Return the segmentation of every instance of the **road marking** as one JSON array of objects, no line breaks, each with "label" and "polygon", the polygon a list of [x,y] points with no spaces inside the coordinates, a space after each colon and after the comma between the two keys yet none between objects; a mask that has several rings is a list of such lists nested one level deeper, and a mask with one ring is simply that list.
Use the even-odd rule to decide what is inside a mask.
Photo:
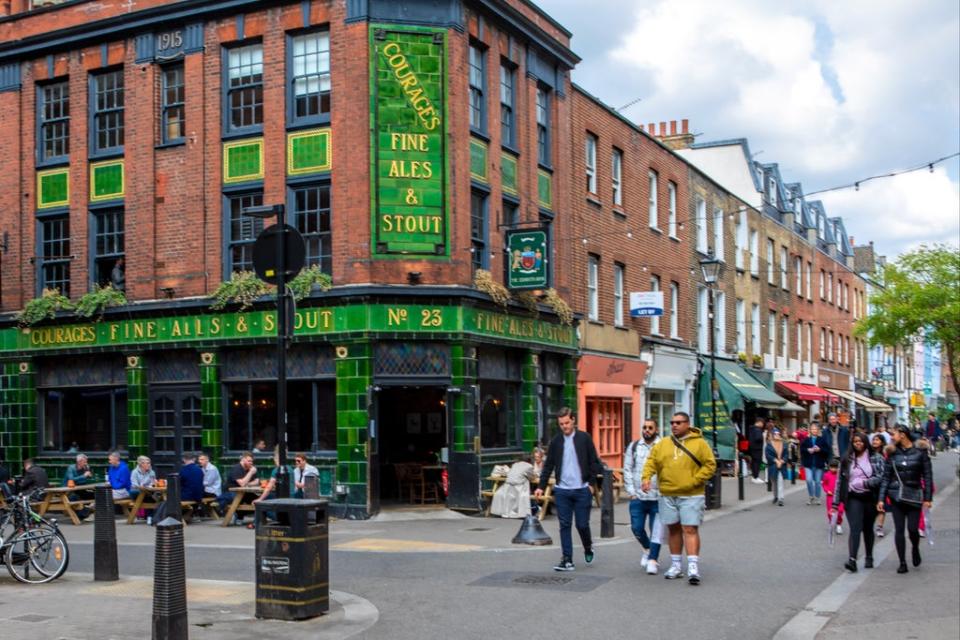
[{"label": "road marking", "polygon": [[358,551],[393,553],[408,553],[413,552],[422,553],[445,552],[462,552],[482,550],[483,547],[476,545],[441,543],[428,541],[374,538],[363,538],[334,545],[331,550]]},{"label": "road marking", "polygon": [[[866,571],[851,573],[845,571],[818,594],[799,612],[775,633],[773,640],[812,640],[839,610],[847,600],[872,573]],[[893,550],[893,533],[890,536],[876,543],[874,547],[874,565],[878,567]],[[938,493],[932,509],[936,510],[958,487],[960,480],[955,479],[944,491]]]}]

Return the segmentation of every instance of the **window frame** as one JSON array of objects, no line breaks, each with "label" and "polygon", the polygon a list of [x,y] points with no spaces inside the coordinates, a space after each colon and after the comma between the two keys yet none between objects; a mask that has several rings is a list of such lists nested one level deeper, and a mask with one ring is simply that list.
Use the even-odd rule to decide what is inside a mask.
[{"label": "window frame", "polygon": [[768,333],[767,349],[769,354],[775,359],[777,355],[777,315],[775,311],[768,311],[767,325]]},{"label": "window frame", "polygon": [[[62,77],[46,83],[37,83],[36,88],[36,161],[38,166],[45,166],[69,161],[70,147],[70,85],[69,78]],[[49,119],[45,117],[46,107],[49,103],[46,97],[46,91],[55,87],[65,87],[65,100],[59,100],[66,103],[66,115]],[[63,154],[47,156],[45,152],[46,143],[45,132],[45,127],[49,126],[54,128],[61,123],[65,125],[65,135],[61,138],[65,147]]]},{"label": "window frame", "polygon": [[714,207],[713,217],[713,233],[714,255],[716,259],[725,262],[724,221],[724,213],[722,209]]},{"label": "window frame", "polygon": [[[45,288],[56,288],[50,286],[50,282],[45,275],[45,269],[49,267],[53,268],[62,267],[65,275],[63,279],[65,286],[60,288],[60,293],[69,298],[72,281],[71,272],[71,260],[70,250],[71,238],[69,209],[59,209],[55,211],[46,211],[41,215],[36,215],[36,246],[35,253],[37,257],[35,268],[36,296],[39,297]],[[63,222],[64,236],[57,240],[47,239],[46,226],[55,222]],[[66,253],[56,254],[51,254],[51,259],[47,259],[44,247],[55,242],[65,244]]]},{"label": "window frame", "polygon": [[614,263],[613,276],[614,321],[614,326],[619,327],[624,327],[624,293],[625,271],[625,266],[620,263]]},{"label": "window frame", "polygon": [[[516,66],[509,60],[501,58],[500,67],[500,121],[501,145],[515,150],[516,144]],[[509,100],[509,104],[504,101],[505,89]],[[504,82],[505,75],[509,80],[508,84]]]},{"label": "window frame", "polygon": [[[488,129],[488,118],[486,102],[487,84],[487,49],[483,44],[472,39],[468,46],[467,68],[468,74],[468,119],[471,131],[486,136]],[[480,85],[475,84],[474,79],[475,72],[479,77]],[[474,55],[478,55],[479,67],[475,63]],[[480,122],[474,123],[474,116]]]},{"label": "window frame", "polygon": [[671,280],[670,287],[670,339],[679,339],[679,318],[678,314],[679,298],[679,283]]},{"label": "window frame", "polygon": [[612,203],[614,207],[623,207],[622,171],[623,165],[623,151],[613,146],[611,154],[611,177]]},{"label": "window frame", "polygon": [[[470,194],[471,198],[470,218],[471,260],[472,271],[475,276],[477,270],[482,269],[488,270],[490,265],[489,248],[489,191],[472,187]],[[475,230],[476,215],[473,209],[475,198],[480,198],[481,209],[479,217],[480,235],[476,235]]]},{"label": "window frame", "polygon": [[[186,80],[184,64],[182,60],[177,62],[160,66],[159,70],[160,80],[160,120],[159,124],[161,145],[170,145],[181,144],[185,142],[185,86]],[[167,84],[167,73],[179,69],[180,74],[180,82],[179,86],[181,94],[179,102],[168,103],[167,98],[171,85]],[[170,137],[167,116],[168,112],[180,110],[179,124],[180,128],[180,136]],[[172,85],[174,88],[178,85]]]},{"label": "window frame", "polygon": [[668,236],[677,240],[677,187],[676,183],[672,181],[668,181]]},{"label": "window frame", "polygon": [[766,253],[767,263],[767,283],[771,285],[775,285],[775,260],[776,244],[774,239],[767,237],[767,249]]},{"label": "window frame", "polygon": [[[539,164],[548,169],[552,167],[551,106],[552,102],[549,88],[539,82],[536,87],[535,110],[535,118],[537,137],[537,159]],[[541,113],[544,118],[541,120]]]},{"label": "window frame", "polygon": [[[126,98],[125,93],[126,87],[125,82],[124,67],[113,67],[105,69],[99,69],[89,73],[88,82],[88,154],[90,158],[96,158],[116,156],[124,154],[125,142],[125,110]],[[119,90],[119,94],[123,102],[123,106],[100,109],[97,105],[98,101],[98,80],[112,75],[120,79],[123,83]],[[106,116],[119,113],[119,123],[114,129],[119,140],[119,144],[108,147],[100,147],[98,140],[101,131],[108,131],[98,126],[99,116]],[[112,91],[117,90],[116,85]]]},{"label": "window frame", "polygon": [[[650,316],[650,329],[651,335],[661,335],[661,324],[659,316]],[[651,292],[661,291],[661,280],[660,275],[651,275],[649,284]]]},{"label": "window frame", "polygon": [[736,343],[736,348],[738,353],[746,353],[746,312],[745,301],[741,298],[737,298],[735,302]]},{"label": "window frame", "polygon": [[[333,246],[332,242],[333,234],[333,212],[331,186],[330,180],[318,180],[320,181],[300,182],[287,184],[287,223],[297,229],[303,237],[307,249],[306,254],[305,268],[315,265],[319,265],[322,272],[332,276],[333,254]],[[318,209],[299,211],[297,204],[298,192],[310,189],[327,190],[327,206],[325,212],[323,207],[319,205],[323,197],[318,194]],[[318,216],[318,228],[323,228],[322,219],[326,216],[326,231],[308,232],[301,228],[298,218],[299,214]],[[318,256],[310,257],[310,242],[315,239],[320,242],[320,250]]]},{"label": "window frame", "polygon": [[[37,389],[37,437],[39,442],[38,449],[41,455],[53,456],[68,453],[70,444],[64,442],[64,393],[71,392],[82,394],[94,393],[108,397],[110,413],[109,444],[105,449],[95,451],[85,448],[92,455],[104,454],[115,449],[126,450],[128,442],[119,442],[120,435],[127,441],[129,432],[129,422],[125,425],[117,424],[121,413],[118,409],[127,405],[128,389],[126,385],[79,385],[63,387],[42,387]],[[61,447],[46,447],[47,400],[50,393],[59,393],[57,423],[52,426]],[[123,434],[119,433],[121,426],[127,426]]]},{"label": "window frame", "polygon": [[758,355],[762,353],[762,343],[760,333],[760,305],[756,303],[751,303],[750,337],[751,351],[752,355]]},{"label": "window frame", "polygon": [[750,270],[751,276],[759,278],[759,233],[757,229],[749,229]]},{"label": "window frame", "polygon": [[597,136],[588,131],[585,140],[584,153],[585,151],[585,172],[587,180],[587,190],[590,195],[597,195],[597,154],[598,140]]},{"label": "window frame", "polygon": [[592,254],[588,254],[587,275],[588,321],[600,322],[599,303],[599,269],[600,257]]},{"label": "window frame", "polygon": [[252,270],[252,248],[257,236],[265,226],[264,219],[249,216],[251,223],[251,237],[233,240],[232,231],[231,205],[233,200],[246,197],[260,197],[261,206],[264,198],[264,189],[262,185],[252,185],[245,188],[226,191],[222,194],[223,212],[223,237],[222,241],[223,257],[223,281],[229,280],[233,272],[237,271],[237,266],[233,259],[233,250],[236,245],[250,245],[251,259],[250,264]]},{"label": "window frame", "polygon": [[[220,90],[222,105],[221,109],[222,131],[223,137],[239,137],[263,133],[263,122],[266,118],[265,105],[263,96],[264,86],[264,77],[263,42],[259,38],[221,45],[221,86]],[[232,52],[255,47],[260,47],[260,80],[256,82],[250,82],[241,86],[235,87],[230,87],[230,56]],[[258,86],[260,90],[260,96],[261,122],[252,124],[234,126],[232,120],[231,96],[235,92],[241,92],[248,89],[256,90]],[[256,113],[256,103],[252,103]]]},{"label": "window frame", "polygon": [[[89,215],[90,242],[88,243],[89,259],[88,280],[91,287],[98,287],[113,281],[110,276],[112,265],[107,272],[106,282],[97,278],[97,263],[102,260],[110,261],[107,264],[115,264],[118,259],[125,258],[126,237],[126,222],[125,209],[122,204],[118,205],[91,208]],[[111,214],[119,214],[119,229],[115,228],[108,234],[103,233],[103,222],[102,217]],[[101,236],[113,238],[113,242],[119,244],[121,249],[100,253],[100,240]]]},{"label": "window frame", "polygon": [[695,207],[696,215],[695,219],[696,229],[696,251],[705,255],[709,252],[709,239],[706,200],[698,195],[695,201]]},{"label": "window frame", "polygon": [[651,167],[648,171],[648,223],[650,228],[655,229],[659,229],[659,196],[658,192],[659,186],[659,173]]},{"label": "window frame", "polygon": [[782,290],[789,291],[789,281],[788,277],[789,259],[789,247],[781,245],[780,254],[780,285]]},{"label": "window frame", "polygon": [[[329,124],[331,120],[332,104],[331,44],[330,31],[326,28],[286,33],[285,67],[286,97],[286,115],[288,128],[316,125]],[[318,46],[316,54],[319,71],[315,73],[307,73],[298,76],[294,74],[295,40],[313,36],[321,37],[326,36],[326,44],[327,66],[324,72],[320,63],[323,51]],[[329,88],[325,91],[321,90],[316,93],[319,113],[302,116],[297,115],[297,99],[296,88],[298,80],[307,80],[316,77],[319,86],[322,87],[324,75]],[[324,99],[328,105],[328,109],[325,113],[323,109]],[[311,96],[315,94],[309,93],[304,95]]]}]

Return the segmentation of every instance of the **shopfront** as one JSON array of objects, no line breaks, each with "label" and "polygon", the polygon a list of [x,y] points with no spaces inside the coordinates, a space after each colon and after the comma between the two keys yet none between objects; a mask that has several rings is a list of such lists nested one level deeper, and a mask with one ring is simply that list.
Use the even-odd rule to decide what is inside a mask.
[{"label": "shopfront", "polygon": [[640,435],[636,427],[640,424],[641,392],[644,382],[647,365],[638,359],[631,359],[585,354],[581,357],[578,375],[578,403],[581,427],[591,434],[601,460],[609,466],[617,468],[622,466],[622,458],[626,445]]},{"label": "shopfront", "polygon": [[[558,408],[575,400],[577,342],[574,328],[548,319],[485,307],[481,300],[423,289],[417,299],[340,296],[296,309],[294,338],[288,352],[288,449],[305,452],[321,470],[321,491],[333,500],[333,512],[362,518],[379,511],[381,503],[400,500],[392,470],[397,462],[446,465],[450,477],[448,507],[479,509],[481,469],[495,460],[513,459],[550,434]],[[150,454],[161,473],[176,470],[182,452],[204,450],[223,466],[231,464],[242,451],[254,450],[265,473],[276,441],[275,313],[269,308],[215,314],[197,302],[159,310],[155,306],[110,313],[100,322],[0,329],[0,435],[8,461],[34,456],[56,479],[77,451],[89,454],[98,469],[111,449],[120,449],[130,458]]]},{"label": "shopfront", "polygon": [[692,413],[693,390],[697,374],[697,356],[693,350],[645,338],[643,349],[643,359],[649,364],[645,387],[643,391],[644,401],[643,419],[653,419],[657,423],[661,435],[670,433],[669,421],[674,412],[681,411]]}]

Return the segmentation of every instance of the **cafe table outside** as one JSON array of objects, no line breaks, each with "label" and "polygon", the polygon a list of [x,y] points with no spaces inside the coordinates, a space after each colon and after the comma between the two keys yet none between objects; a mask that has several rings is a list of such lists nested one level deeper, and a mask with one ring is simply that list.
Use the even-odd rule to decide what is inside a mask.
[{"label": "cafe table outside", "polygon": [[110,487],[109,483],[92,483],[72,487],[66,486],[51,486],[45,489],[43,497],[36,507],[37,514],[43,516],[48,512],[61,512],[66,514],[74,525],[81,525],[83,521],[77,514],[77,510],[92,506],[95,502],[93,492],[98,487]]}]

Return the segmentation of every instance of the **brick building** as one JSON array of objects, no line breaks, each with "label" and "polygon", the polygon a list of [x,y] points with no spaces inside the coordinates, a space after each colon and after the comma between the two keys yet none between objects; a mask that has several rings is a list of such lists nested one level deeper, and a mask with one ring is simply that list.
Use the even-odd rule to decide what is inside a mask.
[{"label": "brick building", "polygon": [[[544,305],[535,316],[515,301],[499,305],[472,285],[480,269],[503,282],[504,228],[542,229],[548,237],[569,237],[567,192],[555,187],[569,180],[570,69],[578,60],[569,48],[569,33],[526,1],[465,2],[148,0],[133,6],[120,0],[47,2],[15,0],[0,7],[0,75],[0,133],[6,170],[0,177],[0,229],[11,235],[2,255],[0,360],[3,400],[0,424],[8,459],[36,456],[53,468],[66,463],[73,448],[92,453],[97,465],[110,448],[152,455],[159,470],[174,468],[182,451],[203,448],[226,463],[262,438],[270,449],[277,442],[273,345],[277,328],[271,299],[214,312],[209,296],[235,272],[252,269],[252,243],[264,224],[243,212],[252,206],[286,204],[285,220],[304,234],[307,261],[332,277],[331,290],[315,291],[299,302],[288,360],[290,449],[307,451],[322,470],[321,487],[339,512],[364,517],[399,496],[398,464],[449,459],[450,507],[478,508],[481,467],[514,458],[543,437],[548,418],[573,397],[575,330]],[[73,300],[110,281],[125,287],[128,303],[89,320],[68,312],[30,327],[18,327],[12,314],[51,287]],[[552,243],[541,257],[560,296],[571,296],[569,264],[554,258]]]}]

